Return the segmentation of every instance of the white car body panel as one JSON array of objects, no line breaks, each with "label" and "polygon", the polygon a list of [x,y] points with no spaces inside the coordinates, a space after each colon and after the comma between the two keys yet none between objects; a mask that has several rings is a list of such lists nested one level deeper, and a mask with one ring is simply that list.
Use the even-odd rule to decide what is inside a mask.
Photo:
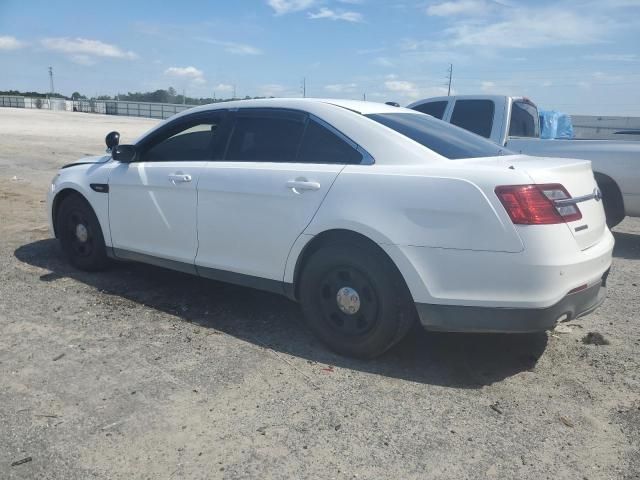
[{"label": "white car body panel", "polygon": [[[193,264],[198,247],[196,225],[197,195],[196,185],[203,169],[203,162],[137,162],[129,164],[121,164],[113,168],[109,180],[109,212],[111,239],[111,245],[115,248],[132,252]],[[172,179],[172,175],[191,175],[191,182],[178,182]]]},{"label": "white car body panel", "polygon": [[[98,217],[108,247],[184,264],[206,277],[206,270],[228,272],[290,286],[296,281],[296,268],[307,246],[319,236],[333,230],[346,230],[363,235],[384,250],[400,271],[416,304],[503,308],[544,308],[552,306],[577,287],[595,285],[610,266],[614,239],[605,224],[602,206],[595,199],[579,204],[583,220],[552,225],[514,225],[494,191],[497,185],[523,185],[535,183],[562,183],[574,198],[592,193],[596,185],[588,161],[560,159],[550,160],[517,155],[450,160],[401,134],[348,109],[370,113],[401,113],[423,115],[413,111],[374,103],[331,100],[273,99],[224,103],[188,110],[169,120],[207,110],[261,107],[301,109],[332,125],[369,154],[374,163],[357,165],[238,162],[224,161],[135,163],[123,164],[104,156],[100,163],[63,168],[53,182],[48,197],[50,216],[55,196],[65,188],[75,189],[87,199]],[[169,179],[170,174],[189,174],[193,181],[174,185]],[[298,180],[318,185],[311,190],[298,191],[289,182]],[[109,183],[109,195],[91,190],[90,183]]]},{"label": "white car body panel", "polygon": [[[289,251],[298,237],[305,229],[315,214],[338,174],[345,166],[332,164],[322,165],[311,164],[240,162],[208,162],[198,186],[198,234],[199,246],[196,261],[198,267],[212,268],[281,281]],[[311,189],[289,187],[288,182],[309,182],[313,184]]]}]

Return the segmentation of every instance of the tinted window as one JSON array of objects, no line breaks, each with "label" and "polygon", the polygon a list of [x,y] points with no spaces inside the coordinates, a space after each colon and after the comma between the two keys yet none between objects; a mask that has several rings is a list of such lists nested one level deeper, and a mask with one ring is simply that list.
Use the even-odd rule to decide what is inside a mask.
[{"label": "tinted window", "polygon": [[215,148],[220,139],[220,126],[225,115],[225,112],[209,114],[205,117],[201,116],[189,119],[189,117],[181,119],[174,124],[170,124],[160,133],[152,138],[143,150],[141,161],[207,161],[211,159]]},{"label": "tinted window", "polygon": [[447,101],[438,101],[426,103],[412,107],[415,110],[423,113],[428,114],[438,119],[442,119],[448,103]]},{"label": "tinted window", "polygon": [[515,102],[512,104],[511,119],[509,130],[509,136],[520,137],[539,137],[539,132],[538,113],[536,107],[528,103],[520,102]]},{"label": "tinted window", "polygon": [[450,159],[474,158],[503,155],[512,153],[477,135],[426,115],[407,113],[393,113],[389,114],[375,114],[366,116],[404,135],[443,156]]},{"label": "tinted window", "polygon": [[225,159],[232,161],[291,162],[295,161],[302,137],[306,117],[304,113],[265,109],[241,110],[237,116]]},{"label": "tinted window", "polygon": [[310,119],[307,125],[297,161],[307,163],[328,163],[351,164],[359,164],[362,160],[362,154],[357,151],[355,147],[324,126],[314,120]]},{"label": "tinted window", "polygon": [[495,109],[494,102],[490,100],[456,100],[450,122],[455,125],[482,136],[486,138],[490,137],[493,122],[493,118]]}]

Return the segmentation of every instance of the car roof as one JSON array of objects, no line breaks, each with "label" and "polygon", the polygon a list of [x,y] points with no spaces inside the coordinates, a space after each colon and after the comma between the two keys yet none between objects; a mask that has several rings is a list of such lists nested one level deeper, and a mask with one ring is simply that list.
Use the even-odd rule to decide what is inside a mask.
[{"label": "car roof", "polygon": [[288,108],[304,110],[315,104],[326,104],[350,110],[356,113],[363,114],[396,113],[402,112],[407,113],[415,113],[415,111],[376,102],[353,100],[314,98],[268,98],[264,99],[255,99],[239,100],[210,104],[186,110],[180,113],[193,113],[199,111],[204,111],[222,109],[251,108]]}]

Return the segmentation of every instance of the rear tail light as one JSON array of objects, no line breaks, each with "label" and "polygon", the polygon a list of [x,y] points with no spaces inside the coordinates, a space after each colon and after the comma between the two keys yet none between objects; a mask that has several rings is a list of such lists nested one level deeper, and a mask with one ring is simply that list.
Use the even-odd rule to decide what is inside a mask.
[{"label": "rear tail light", "polygon": [[524,185],[502,186],[496,187],[495,192],[509,215],[514,224],[534,225],[547,224],[555,224],[575,221],[583,218],[577,204],[568,204],[556,205],[555,201],[568,199],[572,197],[561,184],[535,184],[533,185]]}]

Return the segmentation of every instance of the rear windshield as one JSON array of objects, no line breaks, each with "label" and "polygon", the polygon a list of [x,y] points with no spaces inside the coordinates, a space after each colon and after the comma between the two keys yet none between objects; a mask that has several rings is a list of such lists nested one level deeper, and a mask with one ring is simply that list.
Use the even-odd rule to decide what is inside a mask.
[{"label": "rear windshield", "polygon": [[513,154],[509,151],[478,135],[423,114],[401,113],[391,113],[387,114],[371,114],[365,116],[404,135],[437,153],[449,159],[477,158]]}]

